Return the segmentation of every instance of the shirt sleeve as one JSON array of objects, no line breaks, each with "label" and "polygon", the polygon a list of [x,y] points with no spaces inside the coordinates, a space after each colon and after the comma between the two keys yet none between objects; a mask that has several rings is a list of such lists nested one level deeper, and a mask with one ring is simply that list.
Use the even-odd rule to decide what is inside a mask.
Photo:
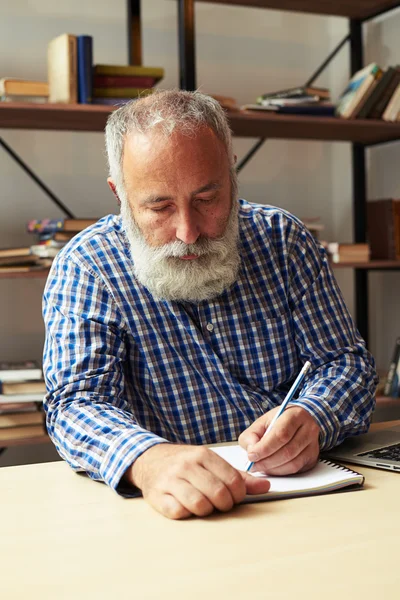
[{"label": "shirt sleeve", "polygon": [[330,267],[325,250],[319,245],[305,228],[299,225],[291,235],[288,257],[288,267],[290,286],[289,292],[296,343],[301,364],[310,359],[312,366],[298,397],[291,403],[303,407],[315,418],[321,428],[320,445],[322,450],[330,449],[343,441],[346,437],[363,433],[368,430],[371,415],[375,405],[375,392],[378,381],[374,360],[354,325]]},{"label": "shirt sleeve", "polygon": [[48,432],[59,453],[75,471],[84,471],[93,479],[103,481],[116,491],[122,493],[126,486],[121,478],[128,467],[145,451],[154,445],[167,441],[138,426],[131,408],[124,397],[124,362],[126,358],[125,333],[126,327],[113,299],[106,287],[89,269],[70,259],[57,257],[53,264],[46,286],[43,299],[43,313],[46,330],[43,367],[47,390],[44,404]]}]

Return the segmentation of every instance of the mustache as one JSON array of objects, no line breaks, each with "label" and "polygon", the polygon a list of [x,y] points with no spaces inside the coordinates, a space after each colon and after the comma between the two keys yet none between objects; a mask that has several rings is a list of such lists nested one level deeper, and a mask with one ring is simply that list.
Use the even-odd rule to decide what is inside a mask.
[{"label": "mustache", "polygon": [[224,241],[223,237],[217,238],[213,238],[199,237],[194,244],[186,244],[180,241],[176,241],[165,244],[162,246],[152,248],[152,253],[155,259],[178,258],[190,254],[194,254],[198,256],[202,256],[221,252],[225,247]]}]

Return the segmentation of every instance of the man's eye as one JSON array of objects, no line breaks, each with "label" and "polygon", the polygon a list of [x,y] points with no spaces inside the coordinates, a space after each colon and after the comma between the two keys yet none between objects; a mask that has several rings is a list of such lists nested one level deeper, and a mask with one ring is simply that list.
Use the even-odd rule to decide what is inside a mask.
[{"label": "man's eye", "polygon": [[198,198],[197,201],[201,202],[203,204],[210,204],[215,201],[215,196],[211,197]]},{"label": "man's eye", "polygon": [[166,211],[169,207],[168,204],[167,206],[163,206],[155,208],[151,208],[152,212],[162,212]]}]

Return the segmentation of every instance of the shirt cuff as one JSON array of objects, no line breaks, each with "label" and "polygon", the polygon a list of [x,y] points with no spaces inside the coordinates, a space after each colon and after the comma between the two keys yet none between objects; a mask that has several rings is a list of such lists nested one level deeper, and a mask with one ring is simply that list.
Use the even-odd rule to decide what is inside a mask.
[{"label": "shirt cuff", "polygon": [[125,472],[135,461],[140,455],[153,446],[162,443],[168,443],[168,441],[160,437],[145,430],[136,427],[132,430],[126,430],[117,437],[108,449],[102,461],[100,468],[100,474],[103,481],[119,494],[125,496],[136,496],[140,495],[140,491],[135,487],[121,481]]},{"label": "shirt cuff", "polygon": [[299,406],[305,409],[316,421],[320,427],[320,435],[319,442],[321,450],[326,450],[334,447],[337,443],[340,431],[340,423],[337,417],[334,413],[331,408],[321,397],[313,396],[308,396],[306,397],[300,397],[290,402],[288,406]]}]

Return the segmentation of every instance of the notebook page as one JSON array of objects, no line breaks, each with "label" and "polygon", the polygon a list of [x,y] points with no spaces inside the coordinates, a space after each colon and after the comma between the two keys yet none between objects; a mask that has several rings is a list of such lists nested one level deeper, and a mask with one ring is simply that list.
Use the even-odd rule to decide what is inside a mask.
[{"label": "notebook page", "polygon": [[[268,476],[271,486],[270,490],[267,494],[263,495],[263,499],[272,499],[277,497],[306,495],[331,491],[355,484],[362,485],[364,480],[363,476],[357,473],[341,467],[333,463],[326,461],[319,461],[313,469],[307,472],[288,476]],[[244,471],[248,463],[247,454],[244,449],[237,445],[230,446],[212,447],[212,450],[237,469]],[[267,477],[267,476],[260,473],[251,473],[251,475],[258,477]]]}]

